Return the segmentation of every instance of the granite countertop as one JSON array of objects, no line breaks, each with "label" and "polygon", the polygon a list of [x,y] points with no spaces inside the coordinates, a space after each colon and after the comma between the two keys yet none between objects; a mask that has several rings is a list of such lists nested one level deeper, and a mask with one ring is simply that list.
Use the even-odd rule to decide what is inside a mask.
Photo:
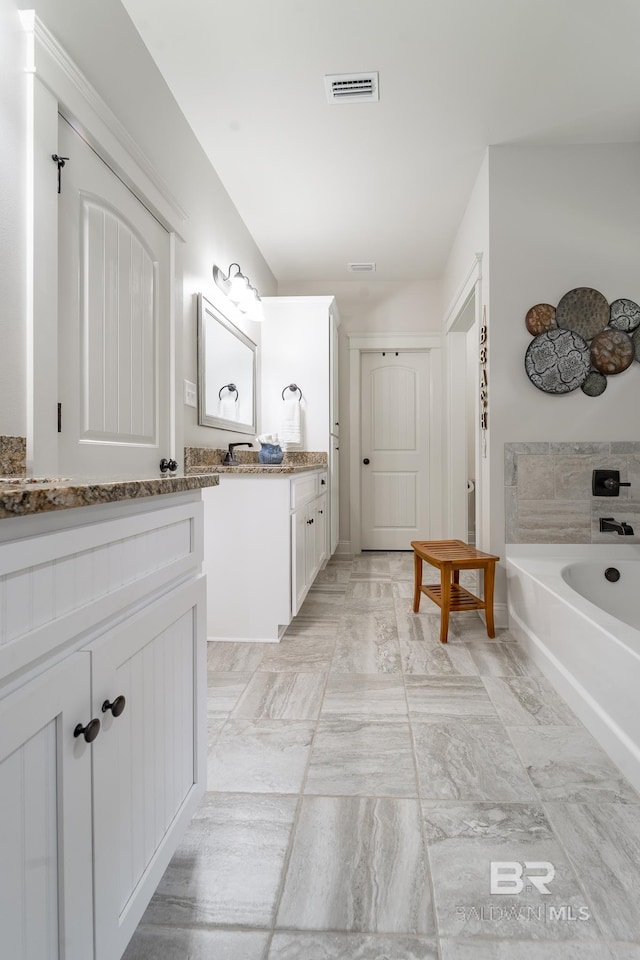
[{"label": "granite countertop", "polygon": [[285,451],[282,464],[269,465],[258,463],[258,450],[235,449],[236,465],[227,465],[222,462],[227,451],[219,448],[185,447],[185,473],[188,477],[194,474],[205,474],[211,472],[234,475],[290,475],[323,470],[327,470],[328,456],[326,452],[316,451]]},{"label": "granite countertop", "polygon": [[19,517],[47,512],[189,491],[218,485],[219,481],[217,474],[208,472],[181,477],[182,476],[133,480],[79,480],[61,478],[0,477],[0,519]]}]

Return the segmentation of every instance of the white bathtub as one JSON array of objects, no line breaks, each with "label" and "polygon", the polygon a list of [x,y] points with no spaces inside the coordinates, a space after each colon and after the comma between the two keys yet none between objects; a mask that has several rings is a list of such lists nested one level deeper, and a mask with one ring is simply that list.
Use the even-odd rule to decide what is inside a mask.
[{"label": "white bathtub", "polygon": [[[525,647],[528,653],[636,788],[640,790],[640,544],[613,543],[585,545],[506,545],[510,629]],[[608,582],[603,573],[608,567],[616,567],[622,575],[617,582]]]}]

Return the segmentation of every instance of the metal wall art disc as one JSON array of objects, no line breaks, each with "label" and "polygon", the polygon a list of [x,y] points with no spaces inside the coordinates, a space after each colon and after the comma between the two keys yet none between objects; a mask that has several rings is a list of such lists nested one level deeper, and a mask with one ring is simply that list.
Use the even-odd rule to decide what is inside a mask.
[{"label": "metal wall art disc", "polygon": [[608,328],[593,338],[590,345],[591,361],[596,370],[604,374],[611,375],[620,373],[627,369],[633,361],[635,354],[635,348],[630,336],[625,332]]},{"label": "metal wall art disc", "polygon": [[609,323],[611,327],[627,332],[631,332],[640,326],[640,306],[636,303],[628,299],[621,298],[612,302],[610,306],[610,318]]},{"label": "metal wall art disc", "polygon": [[634,345],[635,351],[635,357],[636,361],[640,361],[640,328],[638,328],[631,334],[631,338]]},{"label": "metal wall art disc", "polygon": [[528,310],[525,319],[526,328],[531,334],[535,336],[550,329],[556,328],[556,308],[550,304],[543,303],[535,305]]},{"label": "metal wall art disc", "polygon": [[609,304],[605,297],[597,290],[585,287],[572,289],[561,298],[556,311],[556,323],[558,328],[572,330],[585,340],[590,340],[607,326],[609,319]]},{"label": "metal wall art disc", "polygon": [[607,378],[603,374],[596,371],[591,371],[581,386],[582,391],[588,396],[593,397],[600,396],[605,390],[607,386]]},{"label": "metal wall art disc", "polygon": [[547,331],[535,337],[527,349],[525,357],[525,369],[528,377],[537,388],[547,393],[556,394],[568,393],[580,387],[587,377],[591,368],[591,362],[589,346],[582,337],[572,331],[555,329]]}]

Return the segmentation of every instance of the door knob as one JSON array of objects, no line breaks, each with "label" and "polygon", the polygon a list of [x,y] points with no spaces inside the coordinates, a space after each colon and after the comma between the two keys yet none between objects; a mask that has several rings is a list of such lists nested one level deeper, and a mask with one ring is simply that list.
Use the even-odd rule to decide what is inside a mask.
[{"label": "door knob", "polygon": [[111,710],[113,716],[118,717],[122,714],[125,708],[126,702],[124,695],[120,695],[113,701],[105,700],[101,708],[103,713],[105,713],[109,710]]},{"label": "door knob", "polygon": [[101,725],[99,719],[95,718],[84,726],[81,723],[77,724],[74,730],[74,737],[76,738],[83,735],[86,742],[89,743],[93,742],[99,734]]},{"label": "door knob", "polygon": [[370,459],[368,458],[364,458],[363,460],[363,464],[365,465],[369,465],[370,463]]}]

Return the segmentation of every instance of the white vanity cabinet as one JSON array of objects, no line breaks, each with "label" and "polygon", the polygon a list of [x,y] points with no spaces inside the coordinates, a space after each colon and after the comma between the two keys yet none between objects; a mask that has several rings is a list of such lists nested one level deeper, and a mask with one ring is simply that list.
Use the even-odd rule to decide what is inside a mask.
[{"label": "white vanity cabinet", "polygon": [[261,432],[276,433],[281,429],[283,409],[282,390],[294,383],[302,390],[301,406],[304,450],[327,452],[329,456],[328,501],[328,552],[330,557],[335,551],[338,543],[339,455],[338,334],[340,320],[335,299],[328,296],[263,298],[265,320],[261,336]]},{"label": "white vanity cabinet", "polygon": [[300,472],[294,475],[277,473],[270,473],[267,467],[263,473],[221,473],[220,486],[214,491],[203,491],[205,506],[204,570],[207,576],[207,639],[212,640],[241,640],[277,642],[292,619],[297,613],[311,585],[327,558],[327,493],[328,479],[326,469]]},{"label": "white vanity cabinet", "polygon": [[112,504],[8,521],[0,547],[0,911],[3,951],[14,960],[117,960],[122,955],[204,791],[206,775],[206,656],[200,494],[162,497],[159,504]]}]

